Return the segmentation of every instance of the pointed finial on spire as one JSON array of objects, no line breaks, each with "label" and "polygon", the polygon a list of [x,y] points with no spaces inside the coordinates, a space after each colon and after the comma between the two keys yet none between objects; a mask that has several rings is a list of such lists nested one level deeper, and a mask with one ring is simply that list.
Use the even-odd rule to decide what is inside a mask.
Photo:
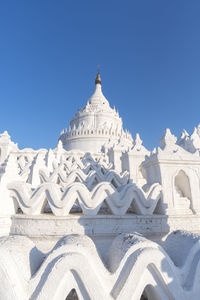
[{"label": "pointed finial on spire", "polygon": [[100,74],[99,65],[97,65],[97,76],[96,74],[95,84],[101,84],[101,79]]}]

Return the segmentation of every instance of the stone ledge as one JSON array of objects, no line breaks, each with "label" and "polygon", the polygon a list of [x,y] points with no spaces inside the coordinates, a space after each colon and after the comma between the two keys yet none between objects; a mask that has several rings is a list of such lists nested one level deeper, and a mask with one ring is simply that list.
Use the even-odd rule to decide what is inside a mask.
[{"label": "stone ledge", "polygon": [[137,232],[146,235],[164,235],[175,230],[182,230],[194,232],[200,232],[200,216],[196,215],[190,216],[191,217],[181,215],[167,216],[160,215],[148,216],[135,215],[133,216],[122,216],[124,217],[103,215],[85,217],[79,215],[63,217],[56,217],[52,215],[44,215],[33,216],[23,215],[15,215],[11,217],[11,221],[10,234],[25,235],[31,237],[58,237],[70,234],[85,234],[94,237],[102,237],[100,236],[108,237],[115,236],[121,233],[132,232]]}]

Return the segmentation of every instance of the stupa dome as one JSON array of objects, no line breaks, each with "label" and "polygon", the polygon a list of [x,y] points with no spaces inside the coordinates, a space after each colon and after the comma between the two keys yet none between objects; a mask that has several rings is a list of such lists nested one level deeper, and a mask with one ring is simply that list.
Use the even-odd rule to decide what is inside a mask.
[{"label": "stupa dome", "polygon": [[125,139],[126,140],[124,144],[131,146],[133,141],[130,133],[124,132],[122,120],[119,115],[115,108],[111,108],[108,101],[103,94],[102,90],[101,81],[101,77],[98,71],[95,82],[95,90],[91,97],[88,100],[84,108],[79,109],[75,115],[72,119],[70,123],[69,131],[66,130],[61,133],[60,139],[63,143],[63,147],[67,150],[80,149],[78,150],[85,151],[98,152],[102,151],[102,147],[109,143],[109,145],[117,144],[121,141]]}]

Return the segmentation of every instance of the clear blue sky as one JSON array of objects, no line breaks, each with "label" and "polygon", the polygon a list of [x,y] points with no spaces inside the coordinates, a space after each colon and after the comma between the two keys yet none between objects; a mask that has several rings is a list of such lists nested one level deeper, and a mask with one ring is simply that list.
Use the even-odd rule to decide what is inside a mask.
[{"label": "clear blue sky", "polygon": [[128,128],[134,137],[138,131],[146,146],[151,149],[156,146],[165,128],[169,127],[174,134],[179,136],[183,128],[191,132],[200,121],[200,0],[139,0],[135,1],[93,0],[53,0],[0,0],[0,106],[1,110],[0,125],[0,132],[7,130],[11,136],[13,141],[18,142],[20,148],[31,147],[37,149],[42,147],[51,148],[55,147],[61,130],[69,125],[70,120],[78,108],[83,107],[86,101],[93,91],[97,65],[100,65],[104,94],[112,106],[116,106],[124,123],[124,127]]}]

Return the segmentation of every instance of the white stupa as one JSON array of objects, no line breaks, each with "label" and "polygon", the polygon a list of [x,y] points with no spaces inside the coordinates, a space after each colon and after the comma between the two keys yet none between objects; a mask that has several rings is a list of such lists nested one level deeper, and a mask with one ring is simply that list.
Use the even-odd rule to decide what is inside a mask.
[{"label": "white stupa", "polygon": [[84,108],[78,110],[78,111],[71,121],[70,126],[68,131],[66,130],[61,133],[60,140],[62,141],[64,149],[68,150],[77,149],[88,152],[95,152],[95,153],[103,151],[104,146],[108,143],[113,145],[121,142],[127,147],[131,147],[133,144],[133,140],[131,134],[126,130],[125,132],[123,129],[122,119],[120,118],[118,113],[115,108],[111,108],[108,101],[105,97],[102,92],[101,81],[101,77],[98,71],[95,82],[95,90],[92,96],[88,100]]},{"label": "white stupa", "polygon": [[0,288],[0,300],[75,300],[79,299],[104,300],[185,300],[200,300],[200,142],[200,125],[190,135],[184,130],[178,140],[168,128],[160,140],[160,145],[151,152],[144,147],[138,133],[133,141],[131,134],[123,130],[122,121],[115,109],[112,109],[101,91],[101,79],[98,71],[95,83],[95,91],[84,108],[79,110],[70,123],[69,131],[63,131],[55,149],[43,149],[35,150],[28,148],[20,150],[16,144],[12,142],[7,132],[0,135]]}]

